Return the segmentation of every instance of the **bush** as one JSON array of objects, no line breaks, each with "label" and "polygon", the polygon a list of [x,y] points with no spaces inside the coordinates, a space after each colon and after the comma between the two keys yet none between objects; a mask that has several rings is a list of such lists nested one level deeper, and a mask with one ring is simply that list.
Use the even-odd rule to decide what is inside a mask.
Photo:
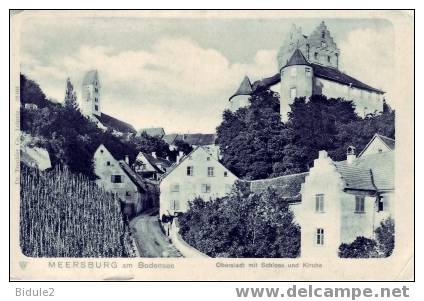
[{"label": "bush", "polygon": [[367,238],[361,236],[356,238],[352,243],[348,244],[344,243],[340,245],[339,250],[339,257],[344,258],[367,258],[388,257],[392,254],[394,247],[394,243],[395,239],[394,234],[394,222],[392,218],[389,218],[383,221],[382,221],[380,225],[375,231],[376,240],[371,239]]},{"label": "bush", "polygon": [[189,210],[179,218],[180,233],[186,242],[200,251],[212,257],[262,258],[279,258],[283,257],[292,258],[298,257],[300,253],[300,227],[293,220],[293,214],[289,208],[288,202],[280,197],[272,190],[257,194],[248,193],[243,185],[237,185],[231,194],[223,198],[207,201],[199,198],[190,203]]}]

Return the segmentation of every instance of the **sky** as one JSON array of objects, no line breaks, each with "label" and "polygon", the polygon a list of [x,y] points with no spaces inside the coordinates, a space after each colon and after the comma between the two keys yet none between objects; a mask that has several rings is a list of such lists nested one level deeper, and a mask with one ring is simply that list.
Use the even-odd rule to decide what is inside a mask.
[{"label": "sky", "polygon": [[[228,98],[235,92],[244,76],[248,75],[252,81],[278,73],[276,56],[292,24],[301,26],[304,34],[308,36],[323,19],[309,18],[195,18],[132,17],[120,18],[89,17],[79,18],[72,17],[49,18],[35,16],[26,19],[22,26],[20,41],[21,72],[37,82],[48,97],[63,102],[67,76],[73,83],[79,99],[81,95],[81,84],[85,72],[92,69],[98,69],[101,85],[102,112],[132,124],[136,129],[151,127],[163,127],[167,133],[183,132],[188,133],[213,133],[222,120],[222,113],[229,105]],[[340,70],[370,85],[387,92],[386,98],[390,104],[390,91],[392,76],[394,37],[391,23],[383,19],[324,19],[340,51]]]}]

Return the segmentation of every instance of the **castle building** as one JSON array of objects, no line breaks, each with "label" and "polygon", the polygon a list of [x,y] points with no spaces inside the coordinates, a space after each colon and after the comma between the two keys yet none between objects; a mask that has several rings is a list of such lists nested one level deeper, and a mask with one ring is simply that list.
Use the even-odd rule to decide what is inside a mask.
[{"label": "castle building", "polygon": [[82,97],[79,101],[79,106],[81,113],[98,125],[98,127],[104,130],[110,129],[115,136],[121,136],[130,134],[135,135],[136,131],[133,126],[109,115],[102,112],[101,97],[101,87],[98,72],[97,70],[90,70],[84,75],[82,86]]},{"label": "castle building", "polygon": [[280,84],[280,110],[282,121],[287,121],[290,107],[295,98],[303,97],[307,99],[313,95],[324,95],[330,98],[343,98],[354,102],[357,114],[363,117],[370,113],[381,112],[383,108],[383,99],[384,91],[372,87],[350,76],[339,70],[340,52],[325,23],[321,23],[310,36],[303,35],[300,27],[293,25],[285,41],[278,54],[277,59],[279,68],[278,73],[271,77],[256,81],[252,85],[248,77],[245,77],[236,93],[230,97],[231,106],[234,110],[246,105],[245,101],[240,102],[239,97],[245,99],[245,95],[251,95],[256,92]]}]

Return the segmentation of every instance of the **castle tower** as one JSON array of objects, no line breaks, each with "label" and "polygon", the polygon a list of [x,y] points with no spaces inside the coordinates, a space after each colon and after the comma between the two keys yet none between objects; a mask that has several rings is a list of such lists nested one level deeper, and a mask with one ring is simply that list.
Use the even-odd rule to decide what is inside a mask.
[{"label": "castle tower", "polygon": [[281,120],[285,123],[288,119],[288,112],[290,112],[290,105],[296,97],[304,97],[308,98],[312,95],[313,79],[313,70],[312,68],[300,50],[296,49],[286,64],[280,70],[281,79],[280,110]]},{"label": "castle tower", "polygon": [[330,34],[330,32],[327,27],[323,20],[318,27],[308,36],[307,40],[306,49],[306,53],[303,51],[307,59],[310,63],[314,63],[325,66],[329,67],[338,68],[339,64],[339,59],[340,51],[337,46]]},{"label": "castle tower", "polygon": [[306,56],[307,46],[306,48],[307,42],[307,38],[302,32],[302,28],[298,27],[294,24],[292,24],[291,28],[286,37],[278,53],[277,58],[278,62],[279,70],[286,65],[293,53],[296,49],[300,49]]},{"label": "castle tower", "polygon": [[100,82],[99,81],[98,74],[97,70],[89,70],[85,75],[83,79],[82,88],[82,97],[80,101],[80,105],[81,111],[85,116],[91,117],[94,115],[100,117],[101,115]]}]

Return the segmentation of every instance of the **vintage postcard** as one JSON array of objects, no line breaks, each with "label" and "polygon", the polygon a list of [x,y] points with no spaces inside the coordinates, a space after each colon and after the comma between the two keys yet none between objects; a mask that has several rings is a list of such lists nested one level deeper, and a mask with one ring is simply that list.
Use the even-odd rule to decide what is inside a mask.
[{"label": "vintage postcard", "polygon": [[10,11],[10,163],[10,280],[203,280],[276,280],[281,281],[414,280],[414,11],[132,11]]}]

